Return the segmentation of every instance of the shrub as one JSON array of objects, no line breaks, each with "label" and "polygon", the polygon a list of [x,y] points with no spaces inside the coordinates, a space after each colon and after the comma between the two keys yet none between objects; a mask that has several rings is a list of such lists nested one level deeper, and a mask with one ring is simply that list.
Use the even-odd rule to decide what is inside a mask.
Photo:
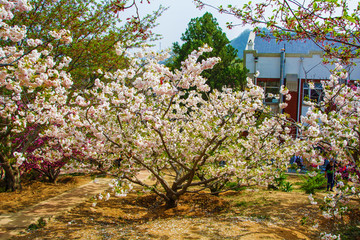
[{"label": "shrub", "polygon": [[301,185],[301,189],[305,191],[306,194],[315,194],[315,190],[323,188],[326,183],[326,179],[322,173],[321,175],[319,170],[309,173],[306,174],[305,177],[301,176],[301,179],[304,181],[299,185]]},{"label": "shrub", "polygon": [[269,189],[280,190],[286,192],[291,192],[292,190],[292,185],[291,183],[286,181],[287,177],[287,175],[283,172],[282,171],[279,175],[279,177],[275,178],[274,181],[275,183],[273,185],[269,185],[268,188]]},{"label": "shrub", "polygon": [[29,225],[28,230],[35,230],[45,227],[46,223],[46,221],[41,217],[42,218],[38,219],[37,223],[32,223],[34,224]]},{"label": "shrub", "polygon": [[285,192],[291,192],[293,190],[292,185],[290,182],[284,182],[282,186],[281,185],[280,190],[284,191]]},{"label": "shrub", "polygon": [[233,182],[228,182],[226,185],[226,189],[228,189],[236,191],[241,191],[246,189],[246,186],[240,185],[239,183]]},{"label": "shrub", "polygon": [[358,226],[350,225],[352,226],[347,226],[339,231],[342,240],[346,240],[359,239],[360,235],[360,228]]}]

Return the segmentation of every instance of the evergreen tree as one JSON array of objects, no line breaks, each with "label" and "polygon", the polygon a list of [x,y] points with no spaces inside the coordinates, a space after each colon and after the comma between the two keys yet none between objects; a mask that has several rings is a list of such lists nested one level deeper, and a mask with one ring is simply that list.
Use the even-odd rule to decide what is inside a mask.
[{"label": "evergreen tree", "polygon": [[212,89],[217,89],[221,90],[223,86],[226,86],[234,88],[242,88],[246,79],[246,70],[243,69],[242,64],[242,60],[238,58],[236,49],[232,47],[226,35],[219,26],[216,19],[211,15],[213,14],[207,12],[202,17],[191,19],[187,29],[180,39],[185,43],[181,45],[177,42],[173,44],[174,57],[166,64],[173,69],[179,69],[182,61],[184,61],[191,52],[206,44],[213,48],[212,52],[203,55],[199,60],[200,61],[205,58],[214,57],[221,57],[221,62],[215,65],[215,68],[207,70],[202,73],[202,76],[208,79],[208,83]]}]

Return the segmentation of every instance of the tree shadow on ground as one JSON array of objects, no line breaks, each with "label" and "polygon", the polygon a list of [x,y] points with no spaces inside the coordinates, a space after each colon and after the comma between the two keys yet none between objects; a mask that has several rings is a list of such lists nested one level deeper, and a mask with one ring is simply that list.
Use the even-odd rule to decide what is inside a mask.
[{"label": "tree shadow on ground", "polygon": [[[19,236],[13,239],[210,239],[214,240],[220,239],[315,239],[318,235],[318,231],[312,227],[312,219],[319,219],[319,212],[316,206],[309,207],[307,195],[298,193],[297,194],[266,191],[256,192],[244,191],[242,192],[231,192],[218,197],[206,194],[187,194],[181,198],[177,207],[172,209],[166,209],[164,201],[155,195],[149,194],[137,194],[133,193],[123,198],[112,197],[107,201],[98,201],[97,206],[92,208],[92,201],[88,201],[73,208],[70,212],[58,217],[44,228],[35,231],[23,236]],[[301,222],[302,216],[308,216],[308,222]]]}]

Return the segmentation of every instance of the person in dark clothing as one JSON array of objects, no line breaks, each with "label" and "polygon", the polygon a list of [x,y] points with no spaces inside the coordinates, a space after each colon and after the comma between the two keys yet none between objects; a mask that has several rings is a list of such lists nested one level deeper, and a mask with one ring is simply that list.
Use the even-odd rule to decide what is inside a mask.
[{"label": "person in dark clothing", "polygon": [[303,165],[303,161],[301,156],[295,156],[295,162],[300,170],[301,168],[302,170]]},{"label": "person in dark clothing", "polygon": [[327,190],[328,192],[330,187],[330,191],[333,191],[333,189],[335,181],[335,166],[334,161],[330,161],[326,166],[325,171],[325,175],[327,179]]}]

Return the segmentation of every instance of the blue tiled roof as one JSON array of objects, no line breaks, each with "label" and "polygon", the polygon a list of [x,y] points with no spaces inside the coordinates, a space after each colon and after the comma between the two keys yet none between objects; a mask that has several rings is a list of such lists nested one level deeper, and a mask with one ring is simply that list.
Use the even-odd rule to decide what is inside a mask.
[{"label": "blue tiled roof", "polygon": [[257,35],[256,35],[254,43],[254,49],[258,51],[258,53],[279,53],[282,51],[280,50],[284,48],[285,45],[285,52],[288,53],[300,53],[307,54],[311,51],[322,51],[322,49],[316,45],[313,41],[309,40],[298,40],[284,41],[278,42],[273,38],[269,39],[265,39]]}]

